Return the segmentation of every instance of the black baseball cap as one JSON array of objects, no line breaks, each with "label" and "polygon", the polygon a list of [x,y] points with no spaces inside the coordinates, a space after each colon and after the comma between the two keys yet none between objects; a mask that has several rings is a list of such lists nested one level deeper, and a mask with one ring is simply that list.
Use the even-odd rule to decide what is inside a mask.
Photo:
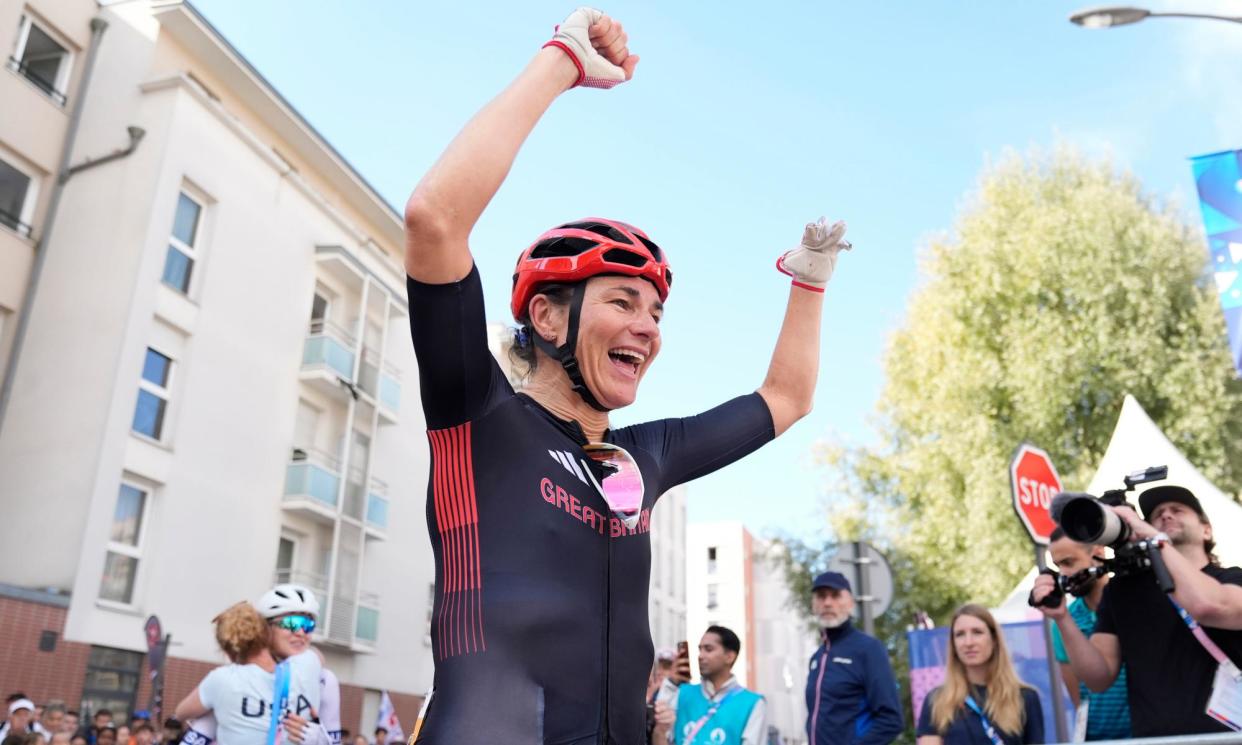
[{"label": "black baseball cap", "polygon": [[1201,504],[1194,494],[1184,487],[1171,485],[1163,485],[1148,489],[1139,495],[1139,504],[1145,520],[1150,521],[1152,514],[1159,505],[1169,502],[1176,502],[1191,508],[1206,522],[1208,518]]},{"label": "black baseball cap", "polygon": [[816,577],[812,586],[812,591],[822,588],[827,588],[852,592],[851,584],[845,576],[838,572],[829,571],[821,574]]}]

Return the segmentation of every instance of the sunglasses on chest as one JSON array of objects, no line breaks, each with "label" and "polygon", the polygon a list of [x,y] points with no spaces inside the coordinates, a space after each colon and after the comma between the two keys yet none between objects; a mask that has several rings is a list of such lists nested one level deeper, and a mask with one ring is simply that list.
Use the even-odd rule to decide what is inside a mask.
[{"label": "sunglasses on chest", "polygon": [[[633,456],[621,447],[606,443],[589,443],[582,448],[589,459],[596,465],[596,469],[587,468],[587,474],[612,511],[631,530],[638,523],[643,502],[644,486],[642,475]],[[596,480],[596,472],[603,474]]]}]

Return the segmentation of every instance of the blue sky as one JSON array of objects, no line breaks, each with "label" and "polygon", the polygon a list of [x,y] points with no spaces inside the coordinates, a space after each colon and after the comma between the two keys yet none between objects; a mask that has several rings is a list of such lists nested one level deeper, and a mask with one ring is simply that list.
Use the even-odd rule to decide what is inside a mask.
[{"label": "blue sky", "polygon": [[[1190,219],[1198,220],[1187,157],[1242,146],[1242,24],[1164,19],[1103,31],[1082,30],[1065,20],[1077,2],[820,2],[724,3],[619,2],[603,9],[623,21],[641,61],[633,81],[610,91],[574,90],[560,99],[532,136],[471,240],[493,320],[507,320],[509,277],[516,254],[551,224],[589,215],[610,216],[640,225],[669,252],[677,280],[663,321],[664,349],[644,382],[637,404],[614,415],[614,424],[692,414],[760,384],[784,308],[788,282],[771,268],[776,256],[798,241],[803,223],[822,214],[847,221],[855,252],[844,255],[827,293],[820,379],[814,413],[760,453],[691,485],[690,520],[739,519],[761,534],[780,529],[812,537],[822,525],[825,473],[812,462],[816,441],[873,442],[869,423],[882,383],[882,350],[918,280],[918,253],[929,237],[950,230],[985,164],[1005,152],[1068,142],[1137,174],[1155,195],[1177,199]],[[516,74],[574,5],[543,1],[457,3],[300,0],[195,0],[195,5],[390,202],[398,206],[462,124]],[[1146,7],[1242,16],[1242,1],[1184,1]]]}]

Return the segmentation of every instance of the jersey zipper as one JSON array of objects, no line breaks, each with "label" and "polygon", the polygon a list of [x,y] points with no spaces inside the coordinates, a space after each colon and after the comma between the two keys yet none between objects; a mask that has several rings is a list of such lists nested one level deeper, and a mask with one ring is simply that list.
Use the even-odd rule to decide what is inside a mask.
[{"label": "jersey zipper", "polygon": [[818,716],[822,694],[822,685],[823,679],[828,662],[828,651],[830,647],[830,642],[825,633],[824,650],[821,655],[818,675],[815,692],[815,699],[811,721],[810,741],[811,745],[816,745],[817,741],[817,728]]}]

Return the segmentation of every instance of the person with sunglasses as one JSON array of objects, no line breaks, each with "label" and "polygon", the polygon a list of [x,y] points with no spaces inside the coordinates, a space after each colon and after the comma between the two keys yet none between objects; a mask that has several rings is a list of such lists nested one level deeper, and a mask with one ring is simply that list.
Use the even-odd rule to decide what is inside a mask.
[{"label": "person with sunglasses", "polygon": [[[513,344],[528,379],[517,393],[489,351],[481,280],[467,239],[506,176],[524,140],[556,98],[575,86],[609,88],[632,78],[637,64],[621,24],[595,9],[578,8],[512,83],[469,122],[420,181],[405,207],[409,316],[431,453],[427,510],[436,581],[431,632],[435,680],[416,743],[642,743],[645,733],[644,692],[653,655],[647,612],[650,566],[649,511],[666,490],[719,469],[751,453],[810,411],[817,372],[823,292],[844,242],[844,224],[813,223],[805,228],[802,245],[778,258],[777,268],[794,279],[766,379],[758,389],[698,415],[612,429],[608,413],[630,404],[661,347],[660,323],[672,279],[668,256],[646,233],[619,219],[588,218],[561,224],[537,238],[518,258],[509,305],[519,327]],[[567,153],[555,166],[586,188],[592,181],[575,175],[592,159],[608,157],[603,142],[599,153]]]},{"label": "person with sunglasses", "polygon": [[284,583],[273,587],[258,599],[258,610],[266,619],[271,631],[270,647],[276,662],[310,655],[316,664],[303,664],[296,669],[305,676],[290,689],[313,693],[302,699],[289,699],[289,704],[297,715],[310,719],[316,715],[334,744],[340,743],[340,684],[334,674],[324,667],[323,655],[311,645],[311,635],[315,629],[319,615],[319,601],[309,587]]},{"label": "person with sunglasses", "polygon": [[[273,718],[271,709],[275,696],[278,663],[269,647],[272,634],[268,622],[251,603],[243,601],[230,607],[214,619],[217,643],[232,663],[212,670],[176,707],[175,716],[183,720],[192,720],[182,742],[209,743],[214,740],[231,745],[257,745],[269,743],[269,730],[276,724],[289,742],[311,745],[327,745],[330,741],[326,730],[315,720],[312,706],[303,715],[297,712],[297,702],[318,699],[319,658],[313,654],[300,654],[288,661],[288,708],[279,718]],[[314,691],[306,690],[307,680],[314,680]]]}]

